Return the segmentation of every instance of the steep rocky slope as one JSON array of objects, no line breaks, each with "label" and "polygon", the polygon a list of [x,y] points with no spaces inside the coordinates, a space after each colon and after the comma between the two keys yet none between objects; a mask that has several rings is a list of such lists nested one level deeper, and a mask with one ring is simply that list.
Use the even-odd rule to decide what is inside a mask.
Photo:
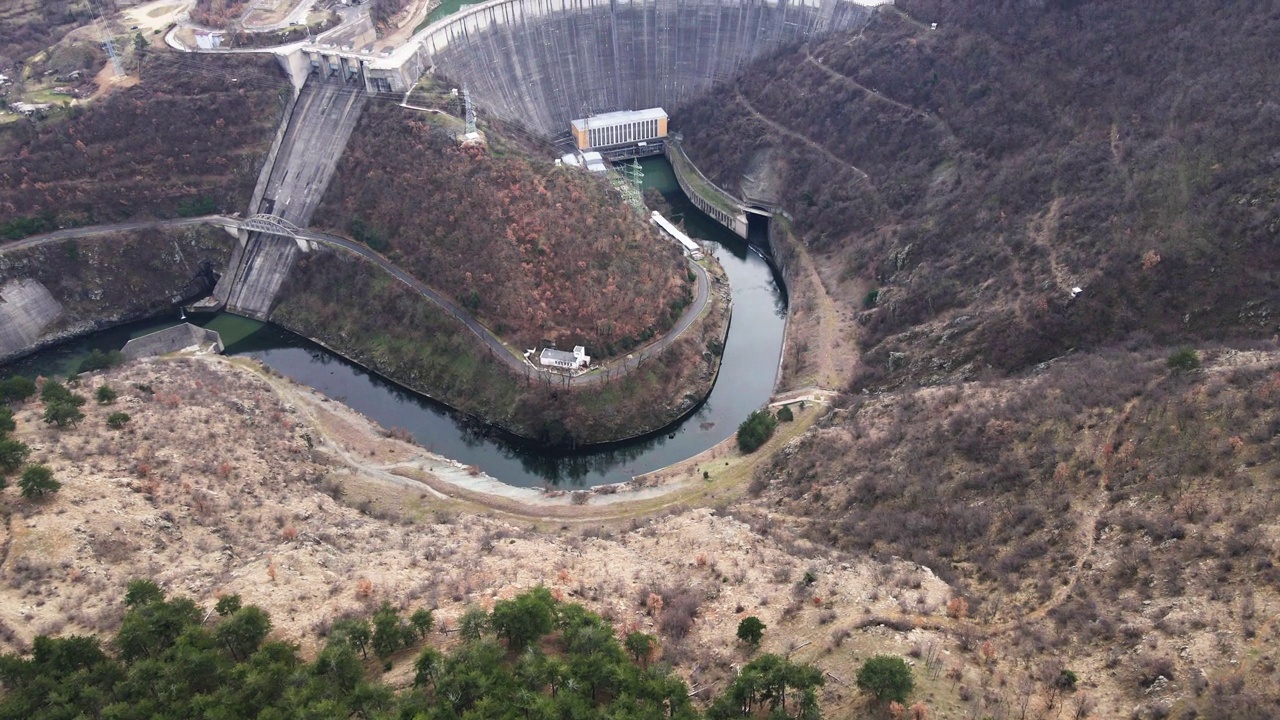
[{"label": "steep rocky slope", "polygon": [[0,301],[13,300],[5,295],[22,284],[35,283],[40,295],[54,302],[27,309],[8,304],[0,305],[0,319],[10,321],[22,316],[32,326],[17,334],[0,333],[0,360],[10,359],[39,347],[119,324],[149,317],[211,290],[218,276],[224,274],[237,239],[218,227],[181,228],[140,230],[47,243],[35,247],[6,251],[0,258]]},{"label": "steep rocky slope", "polygon": [[863,33],[836,36],[758,63],[674,117],[690,154],[713,179],[727,187],[775,200],[790,212],[831,293],[856,312],[864,364],[858,387],[1017,371],[1075,348],[1097,348],[1121,341],[1175,343],[1199,338],[1270,337],[1277,331],[1277,234],[1280,230],[1280,117],[1275,81],[1280,63],[1273,50],[1280,19],[1268,3],[1056,2],[958,3],[907,0],[881,10]]}]

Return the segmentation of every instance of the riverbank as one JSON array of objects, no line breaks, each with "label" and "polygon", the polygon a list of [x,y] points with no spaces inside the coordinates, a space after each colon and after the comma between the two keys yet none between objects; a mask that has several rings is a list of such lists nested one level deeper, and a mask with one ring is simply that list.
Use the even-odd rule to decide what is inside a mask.
[{"label": "riverbank", "polygon": [[[227,315],[199,318],[198,322],[221,332],[230,355],[257,358],[282,374],[353,406],[386,427],[400,428],[422,445],[515,486],[587,487],[615,484],[691,457],[729,437],[740,421],[771,398],[788,307],[781,277],[746,244],[694,208],[679,191],[669,166],[659,157],[646,164],[645,188],[664,192],[669,216],[700,242],[718,264],[729,287],[717,287],[717,298],[732,302],[732,333],[717,332],[723,352],[698,355],[697,362],[716,360],[718,376],[706,376],[711,392],[705,401],[660,395],[661,402],[686,402],[686,418],[656,434],[624,442],[558,451],[536,443],[511,443],[504,434],[442,406],[285,329]],[[7,371],[55,376],[73,372],[89,350],[114,351],[132,336],[167,326],[159,317],[154,321],[97,332],[30,357]],[[378,341],[421,349],[420,339],[388,335]],[[650,376],[669,367],[636,356],[640,372]],[[427,333],[427,340],[458,336],[447,326],[438,333]],[[321,282],[317,291],[327,296],[347,297]],[[379,305],[366,308],[377,318],[388,315]],[[602,387],[617,389],[616,377],[607,377]],[[336,272],[348,275],[350,268],[334,262]],[[655,403],[640,408],[649,414],[662,407]],[[368,345],[369,352],[384,352],[382,345]],[[329,253],[312,253],[305,257],[334,257]],[[396,285],[389,276],[380,281]],[[467,358],[463,352],[449,359]]]},{"label": "riverbank", "polygon": [[695,456],[656,471],[637,476],[628,481],[575,490],[552,487],[535,488],[511,486],[474,467],[401,441],[400,431],[384,429],[355,410],[291,380],[254,361],[208,357],[200,360],[213,364],[226,363],[257,375],[317,430],[314,440],[350,467],[352,483],[361,473],[379,489],[362,486],[351,489],[375,512],[393,513],[409,511],[425,513],[447,508],[536,521],[581,523],[622,520],[649,515],[670,508],[714,505],[742,497],[751,478],[780,451],[803,434],[831,410],[823,401],[790,404],[795,421],[780,424],[773,437],[757,451],[745,455],[737,448],[735,435]]},{"label": "riverbank", "polygon": [[149,317],[210,291],[216,276],[223,273],[237,240],[219,227],[197,226],[187,228],[149,229],[67,240],[30,247],[0,249],[0,321],[0,364],[71,339]]},{"label": "riverbank", "polygon": [[539,372],[514,374],[494,351],[475,342],[458,320],[367,262],[354,263],[329,253],[314,253],[300,261],[283,287],[272,321],[408,388],[513,435],[548,446],[573,447],[622,441],[656,432],[679,420],[700,404],[712,390],[720,365],[731,315],[731,297],[723,268],[712,258],[703,260],[712,287],[706,308],[679,337],[642,360],[630,371],[606,370],[597,383],[571,387],[559,377]]}]

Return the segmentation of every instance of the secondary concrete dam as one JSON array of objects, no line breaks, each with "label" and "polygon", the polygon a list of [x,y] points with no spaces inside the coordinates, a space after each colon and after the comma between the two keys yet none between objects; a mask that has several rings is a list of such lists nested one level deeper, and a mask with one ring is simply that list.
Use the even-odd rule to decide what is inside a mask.
[{"label": "secondary concrete dam", "polygon": [[[265,193],[260,206],[253,211],[273,214],[294,225],[305,227],[316,210],[368,97],[358,84],[316,75],[306,81],[300,92],[278,148],[264,170],[266,177]],[[253,232],[249,237],[238,266],[227,283],[227,308],[235,312],[264,321],[269,317],[273,302],[299,251],[293,238]]]},{"label": "secondary concrete dam", "polygon": [[864,25],[881,0],[536,0],[491,0],[433,24],[413,39],[420,46],[414,59],[406,62],[406,70],[425,56],[437,72],[470,89],[484,111],[550,137],[566,134],[570,120],[595,113],[662,106],[671,109],[764,54],[819,35]]}]

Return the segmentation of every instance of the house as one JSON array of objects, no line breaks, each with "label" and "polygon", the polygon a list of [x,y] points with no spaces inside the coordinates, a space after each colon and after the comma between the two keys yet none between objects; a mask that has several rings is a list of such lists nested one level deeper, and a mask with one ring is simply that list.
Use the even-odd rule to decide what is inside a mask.
[{"label": "house", "polygon": [[551,348],[543,348],[539,358],[540,364],[545,367],[552,367],[571,370],[583,369],[590,365],[590,356],[586,354],[585,346],[576,346],[571,353]]}]

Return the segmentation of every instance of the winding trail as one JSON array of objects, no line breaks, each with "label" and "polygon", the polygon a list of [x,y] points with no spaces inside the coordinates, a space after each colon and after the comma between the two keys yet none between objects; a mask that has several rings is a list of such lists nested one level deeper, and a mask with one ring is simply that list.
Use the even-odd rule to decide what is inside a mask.
[{"label": "winding trail", "polygon": [[[660,353],[676,341],[694,322],[706,308],[710,295],[710,280],[706,270],[691,259],[686,260],[696,276],[696,286],[693,300],[673,326],[664,334],[639,350],[584,374],[570,377],[541,370],[527,362],[477,319],[439,292],[419,280],[368,246],[340,236],[303,229],[297,235],[298,239],[323,245],[357,255],[375,264],[456,318],[481,340],[493,354],[515,371],[530,377],[550,377],[560,383],[572,386],[590,386],[632,371],[647,359]],[[77,228],[68,228],[0,245],[0,254],[70,239],[145,229],[166,229],[212,225],[240,229],[241,220],[220,214],[182,219],[134,221]]]},{"label": "winding trail", "polygon": [[738,100],[751,115],[767,125],[772,129],[782,134],[802,142],[813,149],[823,154],[836,163],[853,171],[863,181],[870,181],[870,176],[864,171],[852,164],[840,158],[820,144],[776,121],[762,114],[749,102],[739,89],[735,89],[735,93]]},{"label": "winding trail", "polygon": [[858,89],[873,98],[889,104],[914,115],[932,121],[947,137],[956,147],[960,145],[959,140],[948,124],[939,116],[926,110],[909,105],[866,86],[857,80],[832,68],[813,55],[810,47],[806,45],[803,49],[807,62],[820,69],[834,79],[840,80]]}]

